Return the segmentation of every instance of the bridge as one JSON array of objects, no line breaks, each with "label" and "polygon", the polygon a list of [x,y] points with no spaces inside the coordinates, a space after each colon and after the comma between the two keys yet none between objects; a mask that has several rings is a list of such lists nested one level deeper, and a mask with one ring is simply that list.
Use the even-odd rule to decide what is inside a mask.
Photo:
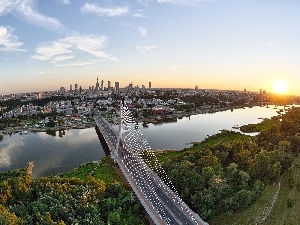
[{"label": "bridge", "polygon": [[112,125],[105,119],[99,115],[95,116],[95,121],[108,146],[113,160],[117,163],[128,182],[143,206],[155,224],[161,224],[192,225],[196,224],[203,225],[208,225],[199,216],[199,215],[192,211],[189,207],[179,196],[165,172],[159,163],[142,133],[137,129],[137,125],[134,120],[130,111],[124,102],[120,106],[121,120],[119,124],[118,129],[114,129]]}]

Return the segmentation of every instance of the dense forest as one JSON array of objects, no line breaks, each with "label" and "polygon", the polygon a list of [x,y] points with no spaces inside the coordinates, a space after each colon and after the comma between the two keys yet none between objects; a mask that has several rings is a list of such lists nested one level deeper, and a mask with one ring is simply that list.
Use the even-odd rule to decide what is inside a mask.
[{"label": "dense forest", "polygon": [[258,135],[254,137],[244,135],[231,131],[225,131],[208,138],[204,141],[192,147],[181,152],[164,153],[159,156],[167,173],[184,201],[204,219],[208,220],[224,212],[231,213],[243,211],[259,197],[261,192],[265,186],[271,183],[275,183],[280,177],[284,173],[289,169],[293,160],[300,153],[300,108],[291,108],[287,113],[272,118],[272,120],[266,119],[259,125],[251,124],[243,127],[244,131],[251,130],[256,126],[256,131],[261,131]]},{"label": "dense forest", "polygon": [[143,215],[143,209],[140,203],[136,199],[133,193],[125,188],[121,183],[107,183],[91,175],[87,175],[94,171],[96,167],[88,167],[88,173],[84,175],[84,178],[76,173],[66,176],[45,177],[33,179],[26,169],[0,173],[0,225],[39,224],[47,225],[54,224],[93,224],[97,225],[106,224],[116,225],[123,224],[148,224]]}]

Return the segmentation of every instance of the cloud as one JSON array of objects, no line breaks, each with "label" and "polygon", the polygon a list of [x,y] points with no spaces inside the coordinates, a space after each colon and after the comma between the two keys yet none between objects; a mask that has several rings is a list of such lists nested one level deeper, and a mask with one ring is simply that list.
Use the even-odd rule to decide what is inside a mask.
[{"label": "cloud", "polygon": [[63,41],[55,41],[50,44],[43,44],[39,47],[36,50],[36,55],[32,57],[33,59],[42,60],[51,60],[58,56],[65,55],[68,53],[72,53],[73,52],[69,49],[73,46],[72,45],[68,43],[64,43]]},{"label": "cloud", "polygon": [[64,61],[71,59],[72,59],[76,56],[72,55],[60,55],[53,58],[54,63],[55,62],[59,62]]},{"label": "cloud", "polygon": [[96,61],[77,61],[76,62],[72,62],[66,63],[58,64],[56,65],[62,67],[75,66],[82,66],[91,65],[96,63]]},{"label": "cloud", "polygon": [[129,12],[129,7],[125,6],[123,7],[109,8],[105,8],[94,5],[96,4],[91,4],[87,3],[85,5],[81,7],[81,12],[84,13],[93,13],[98,15],[101,16],[115,17],[127,15]]},{"label": "cloud", "polygon": [[26,50],[21,48],[20,48],[23,44],[22,42],[18,42],[17,40],[18,38],[12,34],[13,30],[12,28],[8,27],[0,26],[0,51],[9,52],[23,52]]},{"label": "cloud", "polygon": [[49,60],[53,62],[53,63],[60,62],[75,58],[74,54],[78,51],[86,52],[87,53],[103,60],[117,61],[117,59],[109,55],[101,49],[106,48],[107,42],[107,38],[104,36],[99,36],[95,37],[93,36],[75,35],[73,36],[69,36],[65,38],[54,41],[50,43],[42,43],[36,50],[36,54],[31,58],[38,60]]},{"label": "cloud", "polygon": [[146,46],[136,45],[136,49],[139,50],[139,51],[145,53],[143,52],[148,52],[158,47],[154,45],[148,46]]},{"label": "cloud", "polygon": [[142,13],[145,11],[141,10],[136,10],[136,11],[131,13],[132,18],[133,17],[140,18],[145,18],[146,16]]},{"label": "cloud", "polygon": [[137,28],[139,29],[138,30],[141,36],[143,37],[147,36],[148,30],[141,26]]},{"label": "cloud", "polygon": [[65,5],[67,5],[71,4],[71,0],[56,0],[59,2]]},{"label": "cloud", "polygon": [[193,5],[197,5],[201,3],[204,3],[212,1],[213,0],[157,0],[158,3],[170,3],[184,5],[188,5],[186,6]]},{"label": "cloud", "polygon": [[14,15],[18,16],[25,19],[28,23],[45,28],[58,33],[64,33],[66,29],[60,22],[59,20],[52,18],[42,14],[35,9],[34,4],[35,0],[1,0],[0,3],[0,16],[11,13]]}]

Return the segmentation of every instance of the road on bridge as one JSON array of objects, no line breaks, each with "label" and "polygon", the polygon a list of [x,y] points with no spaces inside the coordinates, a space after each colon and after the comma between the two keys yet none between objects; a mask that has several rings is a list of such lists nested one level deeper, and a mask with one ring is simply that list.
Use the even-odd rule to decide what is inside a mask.
[{"label": "road on bridge", "polygon": [[183,224],[192,225],[196,224],[203,225],[207,224],[183,202],[183,200],[168,186],[165,183],[155,172],[150,169],[141,156],[141,151],[136,150],[139,146],[139,141],[137,137],[138,135],[131,126],[126,127],[125,136],[120,139],[119,134],[105,119],[100,116],[94,118],[96,123],[104,138],[111,152],[111,155],[118,164],[132,188],[146,210],[147,212],[156,224],[174,224],[179,225]]}]

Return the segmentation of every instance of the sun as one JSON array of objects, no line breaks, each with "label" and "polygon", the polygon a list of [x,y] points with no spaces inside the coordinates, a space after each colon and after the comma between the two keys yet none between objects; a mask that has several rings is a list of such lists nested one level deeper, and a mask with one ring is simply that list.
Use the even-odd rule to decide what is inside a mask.
[{"label": "sun", "polygon": [[283,94],[287,92],[287,83],[281,80],[276,81],[273,85],[273,89],[274,91],[275,92],[279,94]]}]

